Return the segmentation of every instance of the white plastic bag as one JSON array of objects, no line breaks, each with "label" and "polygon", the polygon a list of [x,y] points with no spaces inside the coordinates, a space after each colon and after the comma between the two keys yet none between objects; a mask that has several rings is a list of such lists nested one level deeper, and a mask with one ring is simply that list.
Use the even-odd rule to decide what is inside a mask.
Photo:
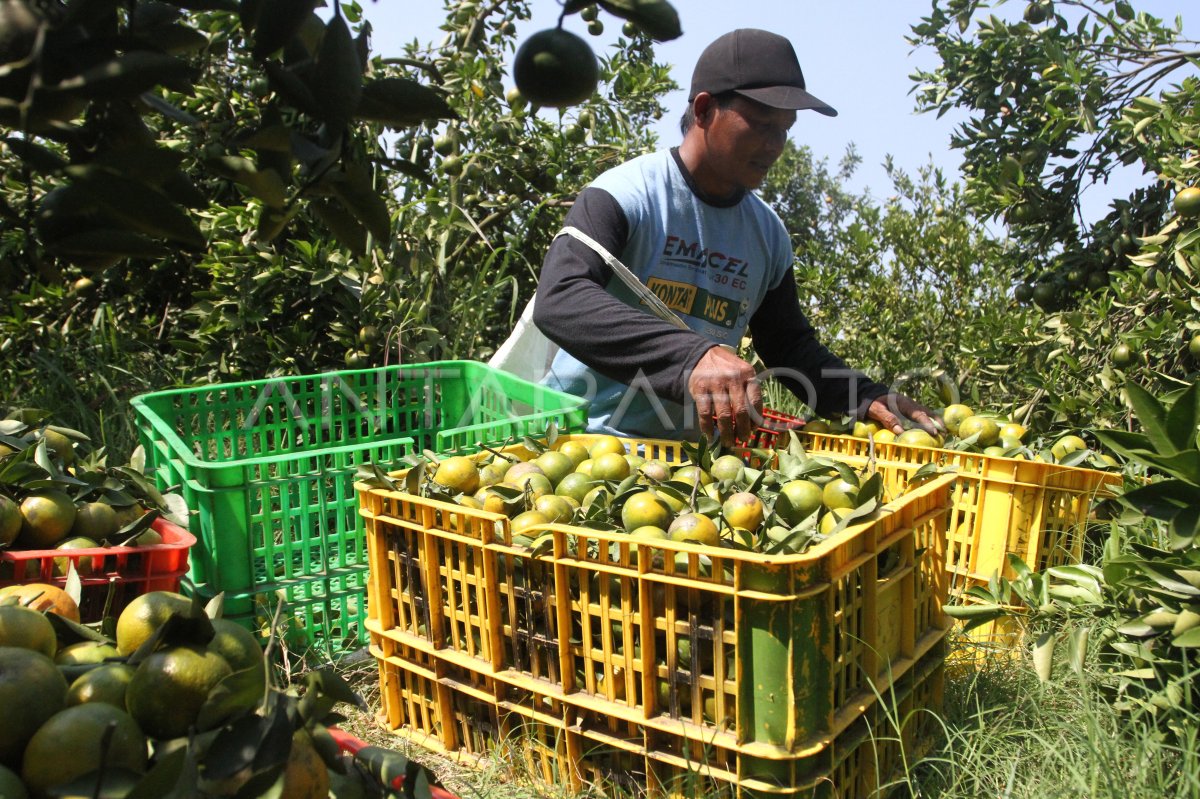
[{"label": "white plastic bag", "polygon": [[536,326],[533,321],[533,313],[536,293],[526,305],[511,334],[488,361],[488,365],[532,382],[540,382],[549,372],[558,347],[545,336]]}]

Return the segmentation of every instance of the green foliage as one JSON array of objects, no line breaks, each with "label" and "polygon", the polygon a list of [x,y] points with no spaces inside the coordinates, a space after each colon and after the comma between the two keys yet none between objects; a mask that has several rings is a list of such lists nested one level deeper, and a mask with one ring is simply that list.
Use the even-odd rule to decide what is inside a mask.
[{"label": "green foliage", "polygon": [[[1000,368],[975,373],[978,393],[987,396],[999,386],[1036,398],[1038,414],[1074,425],[1121,426],[1127,419],[1116,388],[1129,376],[1163,390],[1186,384],[1198,365],[1184,349],[1196,330],[1200,298],[1195,273],[1200,237],[1195,219],[1174,216],[1170,203],[1176,191],[1200,181],[1200,162],[1195,155],[1200,82],[1190,73],[1199,52],[1182,34],[1182,21],[1168,23],[1137,11],[1127,2],[1041,4],[1020,19],[984,13],[990,4],[971,0],[939,1],[913,30],[913,45],[932,47],[941,59],[939,67],[913,75],[918,109],[942,114],[956,108],[969,114],[951,140],[963,152],[967,202],[976,214],[1003,219],[1024,267],[1013,291],[1018,300],[1049,315],[1040,321],[1028,316],[995,327],[997,341],[1010,340],[1014,348],[990,347],[989,361]],[[1123,167],[1140,167],[1145,178],[1129,197],[1115,200],[1108,215],[1089,224],[1080,213],[1081,198]],[[1112,356],[1123,344],[1137,357]]]},{"label": "green foliage", "polygon": [[[809,151],[789,144],[763,190],[763,197],[779,212],[792,235],[797,254],[796,276],[805,313],[828,345],[852,365],[887,381],[900,381],[900,389],[940,406],[931,374],[948,371],[966,385],[991,364],[1004,343],[1021,344],[1028,338],[1014,333],[1010,341],[997,340],[996,331],[1033,318],[1021,308],[1013,308],[1005,292],[1018,265],[1005,243],[995,241],[981,223],[974,220],[958,186],[948,182],[939,170],[926,166],[914,177],[887,162],[892,194],[884,203],[848,192],[843,185],[851,178],[859,160],[851,148],[835,173],[822,162],[814,162]],[[1002,385],[987,400],[991,406],[1019,398],[1019,392]]]},{"label": "green foliage", "polygon": [[[533,288],[543,253],[574,193],[601,170],[654,146],[648,122],[663,113],[658,97],[673,86],[648,37],[638,34],[601,60],[601,90],[588,105],[561,115],[510,102],[503,94],[504,59],[514,46],[515,21],[529,17],[528,3],[487,4],[447,1],[446,43],[436,48],[411,43],[399,58],[371,53],[368,22],[359,3],[340,3],[328,24],[310,12],[315,3],[251,4],[205,3],[206,11],[171,10],[172,25],[191,40],[186,83],[136,85],[134,94],[80,90],[87,107],[50,130],[11,129],[0,147],[0,257],[17,267],[0,274],[0,378],[7,403],[51,406],[74,426],[126,453],[134,440],[123,420],[129,396],[167,386],[446,357],[484,358],[503,339]],[[105,25],[135,31],[140,16],[103,3]],[[155,50],[155,41],[108,38],[102,47]],[[99,36],[65,21],[47,34]]]}]

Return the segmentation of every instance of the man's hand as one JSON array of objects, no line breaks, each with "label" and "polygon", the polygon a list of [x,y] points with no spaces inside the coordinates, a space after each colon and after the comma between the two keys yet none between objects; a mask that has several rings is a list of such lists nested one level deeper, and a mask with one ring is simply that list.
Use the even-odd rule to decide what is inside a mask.
[{"label": "man's hand", "polygon": [[878,422],[882,427],[898,435],[904,431],[902,422],[907,419],[913,422],[932,435],[944,435],[946,429],[941,419],[931,411],[905,395],[893,392],[877,398],[870,403],[866,412],[867,419]]},{"label": "man's hand", "polygon": [[721,441],[725,446],[733,445],[735,438],[746,440],[754,430],[755,420],[762,419],[762,396],[753,367],[723,347],[715,346],[707,351],[696,364],[688,380],[688,390],[695,402],[700,428],[705,435],[711,438],[713,434],[713,418],[715,415]]}]

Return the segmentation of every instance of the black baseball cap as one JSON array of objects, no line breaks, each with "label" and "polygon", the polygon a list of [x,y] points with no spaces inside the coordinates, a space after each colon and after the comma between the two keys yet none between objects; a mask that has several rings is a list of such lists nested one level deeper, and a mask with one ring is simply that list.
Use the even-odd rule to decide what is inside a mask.
[{"label": "black baseball cap", "polygon": [[837,111],[808,92],[796,54],[789,40],[782,36],[765,30],[747,28],[734,30],[717,38],[701,53],[693,73],[689,102],[702,92],[717,94],[731,91],[765,105],[780,109],[801,110],[810,109],[827,116],[837,116]]}]

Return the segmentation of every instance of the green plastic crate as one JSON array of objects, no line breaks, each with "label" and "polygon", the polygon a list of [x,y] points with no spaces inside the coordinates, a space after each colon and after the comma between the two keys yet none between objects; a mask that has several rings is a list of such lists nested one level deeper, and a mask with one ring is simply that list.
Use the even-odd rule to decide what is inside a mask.
[{"label": "green plastic crate", "polygon": [[[410,451],[428,449],[443,453],[477,448],[480,443],[503,444],[525,434],[541,436],[551,422],[563,431],[580,430],[586,421],[586,400],[519,379],[475,361],[441,361],[421,364],[278,378],[155,392],[132,400],[147,469],[160,488],[178,487],[192,513],[190,528],[198,540],[191,559],[190,584],[226,594],[226,613],[233,618],[253,618],[257,594],[281,595],[312,577],[365,573],[367,557],[353,480],[358,465],[373,461],[389,467]],[[365,645],[366,638],[356,620],[350,638]]]}]

